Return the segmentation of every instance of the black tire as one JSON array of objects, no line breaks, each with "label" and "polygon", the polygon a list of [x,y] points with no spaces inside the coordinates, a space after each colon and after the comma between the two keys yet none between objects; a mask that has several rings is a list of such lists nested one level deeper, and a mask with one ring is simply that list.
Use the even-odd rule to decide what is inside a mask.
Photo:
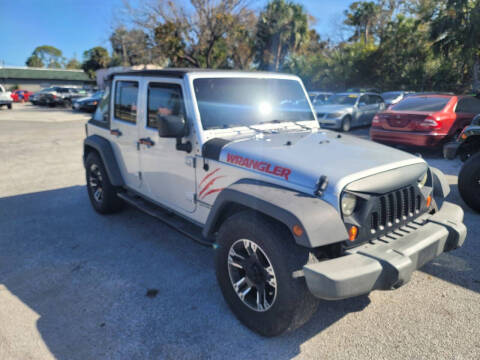
[{"label": "black tire", "polygon": [[[111,183],[102,161],[97,153],[91,152],[87,157],[85,165],[86,167],[86,177],[88,194],[93,207],[98,213],[105,214],[114,213],[120,211],[123,207],[123,202],[117,195],[118,189],[114,186]],[[101,194],[96,193],[99,187],[101,190]],[[96,181],[97,185],[93,185]]]},{"label": "black tire", "polygon": [[349,132],[351,129],[351,117],[347,115],[342,120],[341,129],[339,129],[343,132]]},{"label": "black tire", "polygon": [[[216,252],[215,262],[217,279],[224,297],[231,310],[244,325],[261,335],[269,337],[279,335],[287,331],[291,331],[306,323],[317,309],[319,301],[308,290],[304,277],[292,277],[294,272],[302,269],[307,262],[316,260],[307,249],[296,245],[289,230],[266,217],[251,211],[242,211],[227,219],[222,225],[218,234],[218,248]],[[229,268],[229,253],[232,245],[237,244],[239,239],[247,239],[256,244],[266,256],[273,268],[276,282],[275,295],[269,308],[265,306],[266,310],[260,311],[254,309],[245,303],[235,291]],[[249,295],[258,302],[258,298],[253,292]],[[244,270],[244,277],[250,279]],[[270,290],[269,297],[273,294]],[[259,253],[258,248],[255,254]],[[253,291],[257,291],[255,286]]]},{"label": "black tire", "polygon": [[11,110],[12,108],[12,104],[7,104],[8,109]]},{"label": "black tire", "polygon": [[458,185],[459,191],[465,203],[475,211],[480,212],[480,151],[469,158],[463,165],[458,178]]},{"label": "black tire", "polygon": [[64,102],[64,104],[63,104],[65,108],[72,108],[72,103],[71,99],[65,99]]}]

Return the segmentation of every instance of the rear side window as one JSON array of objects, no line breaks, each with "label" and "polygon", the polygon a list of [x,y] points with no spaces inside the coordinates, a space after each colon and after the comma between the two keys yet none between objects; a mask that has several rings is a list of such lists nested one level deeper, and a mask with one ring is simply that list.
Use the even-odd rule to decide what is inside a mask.
[{"label": "rear side window", "polygon": [[110,86],[107,86],[99,103],[93,116],[94,120],[103,122],[108,123],[109,119],[109,115],[108,117],[109,112],[110,92]]},{"label": "rear side window", "polygon": [[167,116],[171,115],[178,116],[185,116],[184,105],[181,87],[176,84],[171,84],[151,83],[148,87],[148,98],[147,102],[148,112],[147,126],[153,128],[157,128],[157,116]]},{"label": "rear side window", "polygon": [[115,94],[114,112],[115,118],[128,122],[132,123],[136,123],[137,106],[138,88],[138,82],[134,81],[117,81],[116,85]]},{"label": "rear side window", "polygon": [[466,98],[461,98],[458,103],[455,112],[458,113],[480,114],[480,100],[477,99],[473,97],[468,97]]},{"label": "rear side window", "polygon": [[419,97],[415,96],[413,97],[409,97],[404,99],[397,104],[390,108],[395,111],[407,111],[430,112],[434,112],[441,111],[447,104],[451,98],[449,97]]}]

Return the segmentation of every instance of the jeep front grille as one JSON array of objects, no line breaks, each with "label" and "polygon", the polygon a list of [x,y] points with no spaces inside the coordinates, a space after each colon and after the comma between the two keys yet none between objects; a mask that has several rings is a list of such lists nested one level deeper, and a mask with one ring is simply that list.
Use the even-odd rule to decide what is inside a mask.
[{"label": "jeep front grille", "polygon": [[410,186],[378,197],[378,203],[376,208],[370,215],[370,225],[372,233],[386,229],[412,218],[419,213],[421,206],[421,195],[416,193],[414,186]]}]

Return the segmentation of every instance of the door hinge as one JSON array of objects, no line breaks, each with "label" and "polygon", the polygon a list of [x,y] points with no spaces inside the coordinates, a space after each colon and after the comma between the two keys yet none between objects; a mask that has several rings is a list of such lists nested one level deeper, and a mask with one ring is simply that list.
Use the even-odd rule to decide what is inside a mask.
[{"label": "door hinge", "polygon": [[186,165],[191,167],[196,168],[196,158],[192,156],[187,156],[186,155],[185,160]]}]

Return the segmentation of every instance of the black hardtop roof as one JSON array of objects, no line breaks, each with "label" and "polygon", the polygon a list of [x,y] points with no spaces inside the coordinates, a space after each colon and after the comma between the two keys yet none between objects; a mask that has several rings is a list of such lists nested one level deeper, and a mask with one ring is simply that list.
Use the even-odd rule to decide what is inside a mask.
[{"label": "black hardtop roof", "polygon": [[[250,71],[228,70],[215,69],[199,68],[165,68],[163,69],[153,69],[137,70],[121,71],[110,74],[109,77],[110,79],[116,76],[130,75],[135,76],[155,76],[170,77],[183,78],[185,74],[190,73],[206,72],[211,73],[223,73],[225,72],[238,73],[261,74],[266,74],[279,75],[280,73],[260,71]],[[291,74],[284,74],[287,75],[293,75]]]}]

